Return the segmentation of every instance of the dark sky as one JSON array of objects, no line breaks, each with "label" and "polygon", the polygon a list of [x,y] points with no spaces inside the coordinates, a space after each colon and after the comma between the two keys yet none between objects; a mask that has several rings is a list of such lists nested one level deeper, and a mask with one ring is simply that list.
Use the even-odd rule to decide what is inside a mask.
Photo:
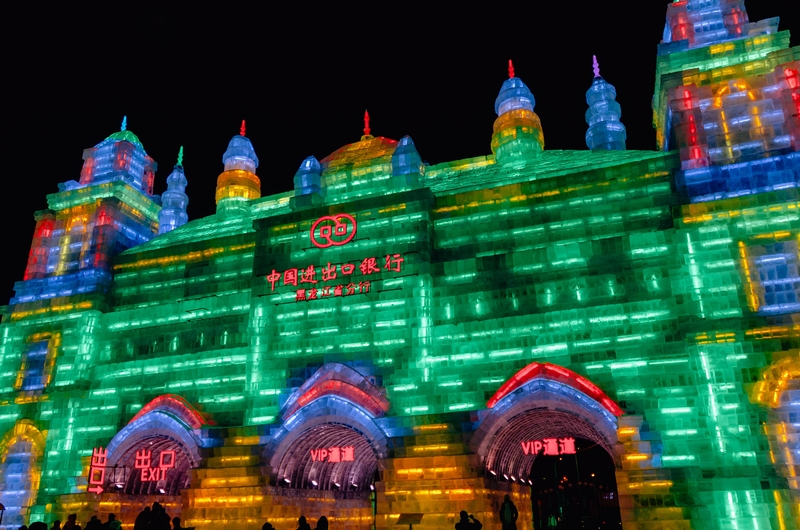
[{"label": "dark sky", "polygon": [[[654,149],[650,103],[654,82],[656,47],[662,36],[667,2],[650,0],[631,9],[629,2],[528,2],[522,7],[510,2],[481,2],[481,10],[469,11],[464,2],[437,16],[406,2],[350,4],[335,2],[321,9],[301,2],[271,3],[273,10],[255,11],[240,2],[229,2],[201,13],[163,4],[152,10],[140,2],[104,3],[104,10],[64,3],[4,20],[7,45],[4,58],[6,192],[2,197],[7,219],[2,304],[12,295],[13,282],[22,279],[34,226],[33,213],[46,207],[46,194],[57,192],[57,182],[79,179],[82,152],[118,129],[123,115],[158,165],[156,192],[161,194],[180,145],[184,145],[190,220],[213,213],[216,178],[223,169],[221,157],[243,118],[261,163],[258,169],[263,196],[292,189],[292,177],[303,158],[313,154],[320,159],[337,148],[360,139],[364,108],[369,109],[373,135],[395,138],[410,134],[423,158],[432,164],[490,153],[494,100],[507,74],[507,60],[513,59],[517,75],[533,90],[548,149],[585,149],[585,92],[592,81],[591,56],[597,53],[603,76],[616,86],[631,149]],[[782,0],[760,0],[747,5],[751,21],[781,15],[781,27],[800,35],[800,16]]]}]

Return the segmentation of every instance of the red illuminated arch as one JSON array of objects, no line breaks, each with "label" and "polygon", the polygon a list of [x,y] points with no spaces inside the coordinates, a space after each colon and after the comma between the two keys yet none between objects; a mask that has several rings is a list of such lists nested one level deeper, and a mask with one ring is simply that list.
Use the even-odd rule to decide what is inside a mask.
[{"label": "red illuminated arch", "polygon": [[165,394],[154,399],[147,404],[130,420],[129,424],[135,422],[146,414],[156,411],[163,411],[171,413],[181,419],[189,426],[194,429],[198,429],[204,426],[214,425],[215,423],[205,417],[194,407],[190,403],[180,396],[173,394]]},{"label": "red illuminated arch", "polygon": [[390,410],[390,404],[387,398],[366,378],[355,370],[345,365],[338,363],[329,363],[324,365],[295,392],[291,396],[284,406],[284,412],[281,418],[285,420],[302,408],[315,400],[328,395],[334,395],[352,402],[362,408],[374,417],[380,417]]},{"label": "red illuminated arch", "polygon": [[551,379],[567,385],[587,395],[599,403],[612,414],[617,417],[621,416],[625,413],[619,406],[595,385],[585,378],[566,368],[549,363],[540,363],[534,362],[524,367],[502,385],[487,403],[487,408],[491,409],[502,399],[535,378]]}]

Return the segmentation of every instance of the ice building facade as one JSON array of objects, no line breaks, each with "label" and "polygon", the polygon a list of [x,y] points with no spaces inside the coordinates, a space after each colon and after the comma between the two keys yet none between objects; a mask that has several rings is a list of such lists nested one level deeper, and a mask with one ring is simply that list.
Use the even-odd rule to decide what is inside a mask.
[{"label": "ice building facade", "polygon": [[[506,493],[515,501],[521,528],[575,525],[570,513],[549,512],[548,498],[566,502],[570,488],[594,490],[604,517],[610,514],[626,529],[792,530],[800,527],[800,276],[798,272],[798,123],[800,51],[773,19],[751,24],[741,1],[689,0],[670,4],[658,60],[653,104],[659,151],[627,151],[615,89],[596,72],[587,94],[587,151],[546,150],[532,90],[511,72],[499,91],[490,155],[427,166],[409,136],[397,141],[373,135],[367,122],[362,138],[321,159],[310,156],[301,163],[288,193],[261,197],[256,151],[243,128],[229,143],[217,183],[217,214],[186,222],[186,181],[180,159],[162,199],[152,194],[156,165],[127,125],[84,154],[82,175],[48,196],[48,209],[38,213],[28,266],[0,326],[0,493],[6,529],[30,521],[115,512],[130,524],[140,507],[155,500],[196,528],[293,527],[299,515],[328,517],[334,528],[392,528],[401,515],[422,514],[418,529],[452,527],[461,509],[475,515],[487,528],[500,529],[498,507]],[[610,465],[611,488],[586,477],[573,484],[559,478],[559,465],[592,454]]]}]

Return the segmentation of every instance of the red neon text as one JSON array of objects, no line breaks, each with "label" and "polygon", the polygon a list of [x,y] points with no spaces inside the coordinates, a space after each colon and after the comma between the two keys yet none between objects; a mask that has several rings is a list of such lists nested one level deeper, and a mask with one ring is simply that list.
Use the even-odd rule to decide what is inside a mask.
[{"label": "red neon text", "polygon": [[151,468],[152,455],[152,451],[148,450],[136,451],[135,458],[135,469],[139,469],[141,474],[140,477],[141,482],[161,481],[166,479],[167,470],[175,468],[176,458],[176,452],[173,450],[165,450],[160,453],[158,466]]},{"label": "red neon text", "polygon": [[[357,226],[355,218],[348,214],[338,214],[331,216],[324,216],[316,220],[312,225],[310,232],[310,237],[312,244],[319,248],[327,248],[333,246],[341,246],[347,244],[356,236]],[[317,235],[317,228],[319,228],[319,232]]]},{"label": "red neon text", "polygon": [[354,446],[345,446],[343,447],[335,446],[330,448],[322,449],[310,450],[312,461],[317,462],[337,463],[342,462],[350,462],[354,461]]},{"label": "red neon text", "polygon": [[548,438],[540,440],[522,441],[521,445],[525,455],[536,455],[541,454],[549,456],[555,456],[567,454],[576,454],[575,442],[574,438],[569,437],[567,438]]},{"label": "red neon text", "polygon": [[101,447],[93,448],[89,473],[89,486],[86,491],[100,495],[104,490],[103,486],[105,483],[105,475],[107,464],[107,450]]},{"label": "red neon text", "polygon": [[386,254],[382,260],[372,257],[363,259],[358,266],[353,263],[337,264],[328,263],[320,267],[309,265],[303,269],[292,268],[282,272],[274,270],[265,277],[270,286],[271,292],[275,292],[276,286],[280,287],[281,281],[283,286],[306,287],[296,291],[296,301],[304,301],[333,296],[348,296],[356,293],[356,289],[363,295],[371,290],[371,281],[351,282],[346,284],[333,286],[316,286],[321,282],[327,282],[354,275],[357,267],[362,276],[368,276],[386,271],[395,272],[402,272],[402,268],[405,258],[400,254]]}]

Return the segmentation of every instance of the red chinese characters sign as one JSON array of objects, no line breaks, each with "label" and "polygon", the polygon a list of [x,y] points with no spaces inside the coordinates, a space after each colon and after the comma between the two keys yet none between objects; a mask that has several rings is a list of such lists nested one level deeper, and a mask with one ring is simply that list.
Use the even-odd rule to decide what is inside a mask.
[{"label": "red chinese characters sign", "polygon": [[87,491],[91,493],[100,494],[104,491],[105,476],[107,465],[107,450],[101,447],[93,449],[92,454],[88,480],[88,486]]},{"label": "red chinese characters sign", "polygon": [[355,460],[354,450],[354,446],[343,446],[345,447],[334,446],[334,447],[312,450],[310,450],[312,461],[317,462],[335,463],[346,462],[351,462]]},{"label": "red chinese characters sign", "polygon": [[176,451],[172,450],[161,451],[159,457],[159,461],[157,466],[152,467],[151,463],[152,459],[152,451],[148,450],[136,451],[135,462],[135,469],[140,470],[140,478],[141,482],[153,482],[165,480],[168,470],[175,468],[176,456]]},{"label": "red chinese characters sign", "polygon": [[[152,451],[148,450],[136,451],[134,467],[140,471],[140,482],[153,482],[165,480],[167,476],[167,471],[176,467],[176,450],[165,450],[160,453],[157,466],[152,466]],[[91,493],[100,494],[104,491],[104,486],[106,481],[107,459],[107,450],[101,447],[93,449],[90,466],[87,491]]]},{"label": "red chinese characters sign", "polygon": [[[350,263],[317,265],[310,264],[303,268],[292,268],[282,271],[273,270],[265,277],[272,293],[281,286],[295,286],[295,301],[308,301],[334,297],[340,297],[370,293],[373,279],[361,278],[354,280],[354,276],[367,277],[384,272],[401,272],[405,259],[402,254],[387,254],[382,257],[367,257]],[[352,215],[344,213],[320,217],[313,223],[309,232],[311,243],[320,249],[345,245],[354,239],[357,231],[357,222]],[[331,285],[323,285],[330,282],[338,282]]]},{"label": "red chinese characters sign", "polygon": [[[387,254],[382,259],[373,257],[366,258],[357,263],[333,264],[329,262],[324,266],[309,265],[302,269],[294,268],[281,272],[274,270],[266,276],[266,280],[269,284],[273,293],[277,287],[286,286],[301,287],[296,291],[296,301],[307,301],[329,297],[346,296],[357,294],[365,294],[371,291],[371,280],[363,279],[353,280],[353,276],[369,276],[383,272],[401,272],[405,257],[400,254]],[[348,282],[331,285],[318,285],[337,280]]]},{"label": "red chinese characters sign", "polygon": [[549,456],[555,456],[567,454],[576,454],[575,442],[574,438],[569,437],[567,438],[546,438],[541,440],[521,441],[522,449],[525,455],[536,455],[541,454]]}]

